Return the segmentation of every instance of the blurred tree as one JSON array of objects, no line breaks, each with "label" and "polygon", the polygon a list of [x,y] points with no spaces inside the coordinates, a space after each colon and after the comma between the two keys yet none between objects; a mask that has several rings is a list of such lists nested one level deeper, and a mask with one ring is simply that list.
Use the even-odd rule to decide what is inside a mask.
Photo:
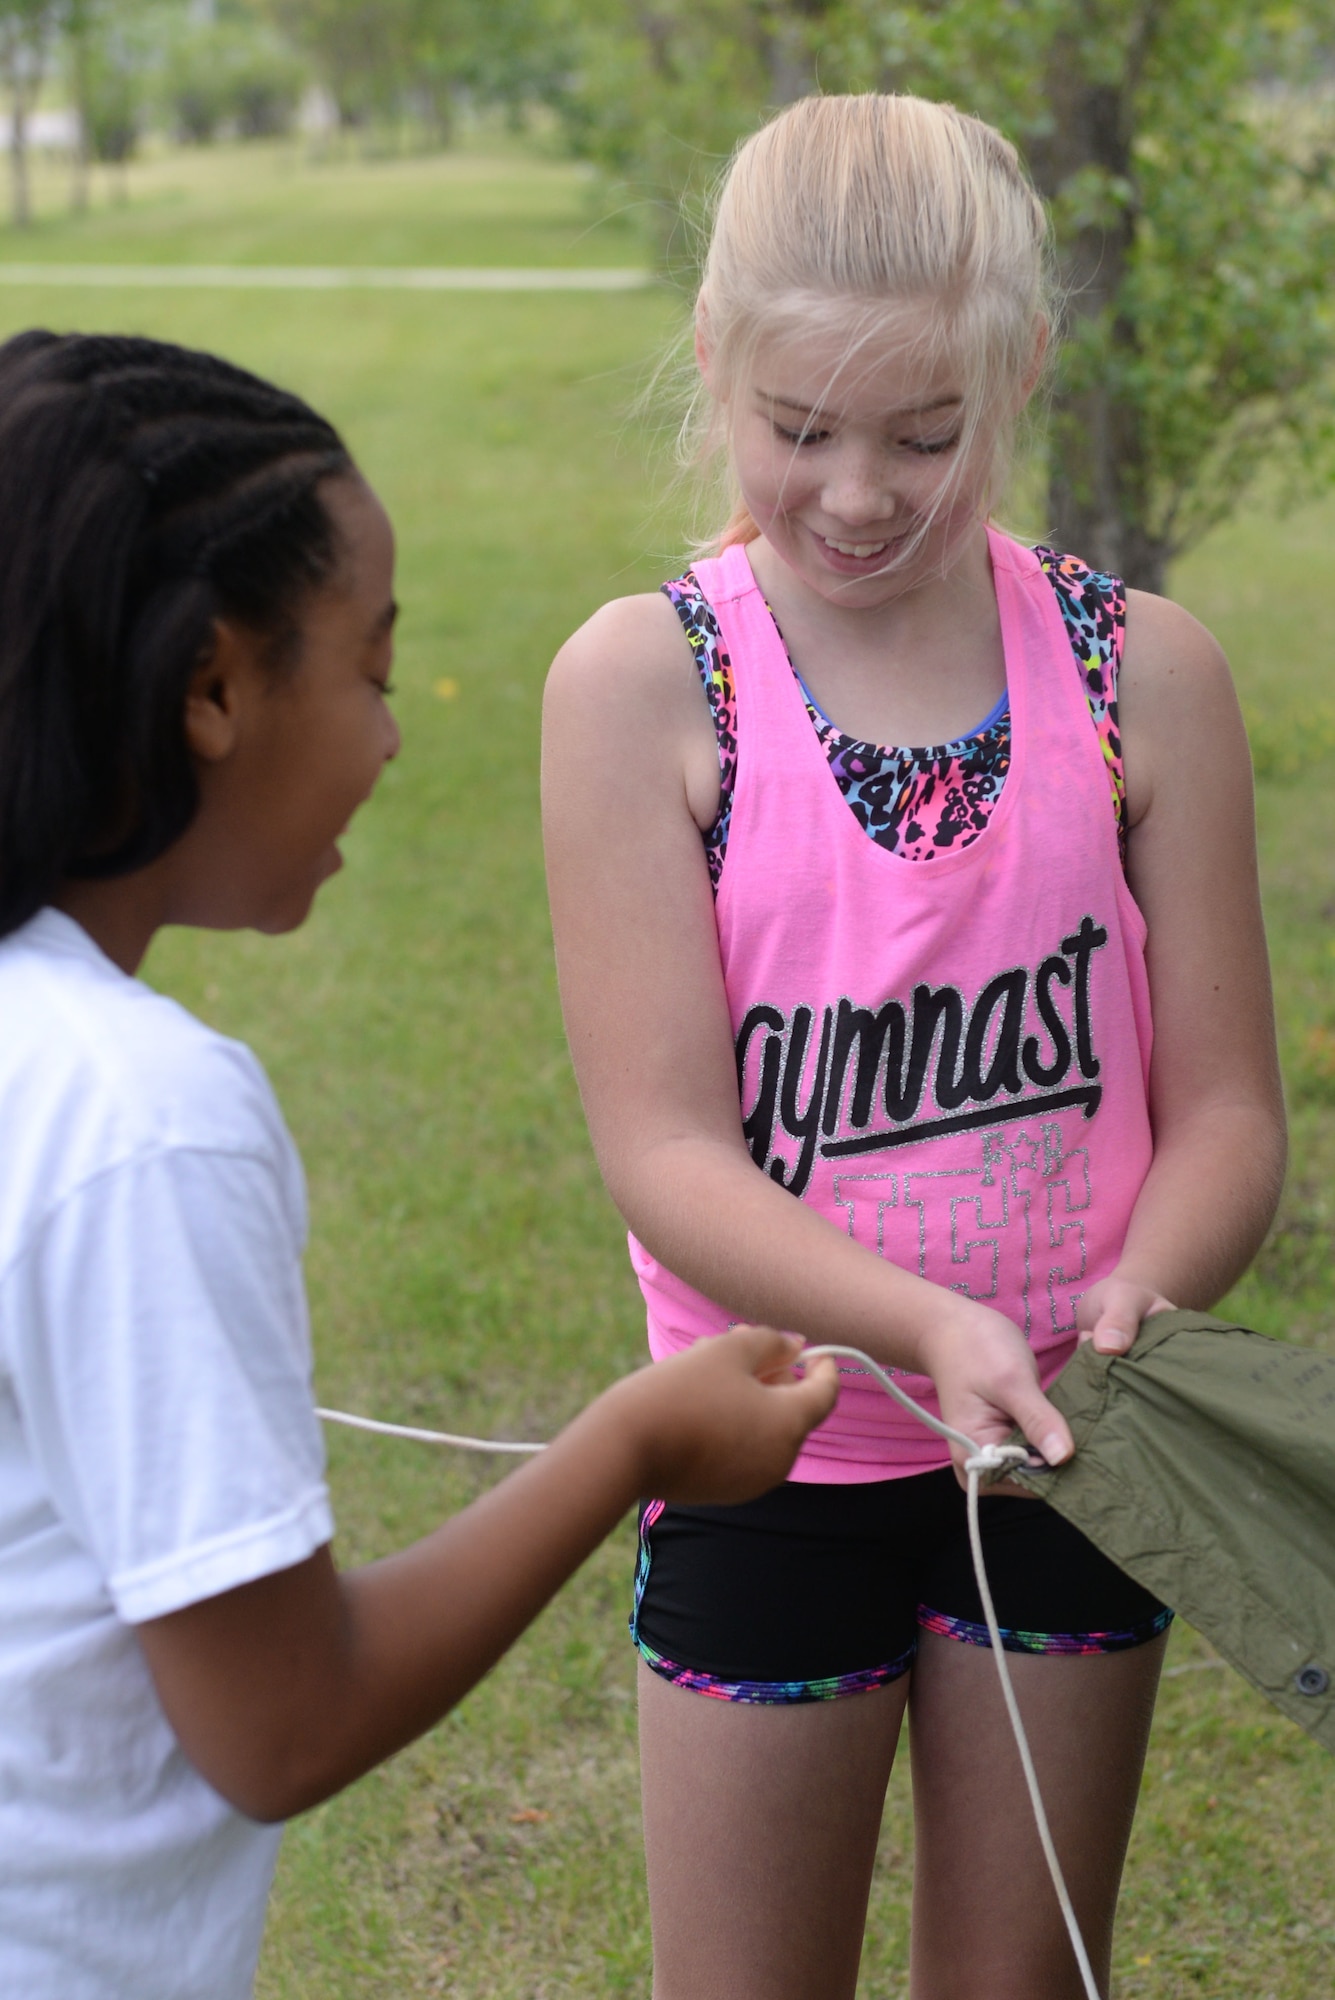
[{"label": "blurred tree", "polygon": [[1019,145],[1052,209],[1059,277],[1069,305],[1048,419],[1048,530],[1061,544],[1153,591],[1161,588],[1167,563],[1229,513],[1263,472],[1290,498],[1328,480],[1335,469],[1335,385],[1331,275],[1335,262],[1335,109],[1328,84],[1334,11],[1327,0],[1290,5],[1258,0],[944,0],[915,8],[846,3],[831,22],[825,73],[832,87],[912,88],[955,101],[1000,125]]},{"label": "blurred tree", "polygon": [[554,93],[574,147],[653,208],[668,264],[690,259],[677,227],[736,142],[764,113],[808,89],[909,89],[952,100],[1000,125],[1019,145],[1052,207],[1057,265],[1069,306],[1048,414],[1049,530],[1062,544],[1150,589],[1160,588],[1166,563],[1230,511],[1264,470],[1292,495],[1330,477],[1335,461],[1335,412],[1330,275],[1335,263],[1335,105],[1329,87],[1333,0],[921,0],[917,6],[836,0],[568,0],[575,60]]},{"label": "blurred tree", "polygon": [[90,96],[90,58],[96,0],[69,0],[65,12],[65,54],[77,127],[74,138],[71,204],[77,213],[86,210],[89,201],[91,150],[87,110]]},{"label": "blurred tree", "polygon": [[408,64],[412,93],[422,114],[444,142],[450,137],[454,106],[461,94],[480,104],[503,105],[519,120],[525,107],[548,95],[552,76],[560,72],[567,55],[567,37],[552,0],[408,0]]},{"label": "blurred tree", "polygon": [[65,67],[78,125],[75,141],[72,204],[79,211],[88,205],[91,167],[94,162],[121,167],[130,159],[138,142],[166,16],[157,0],[65,0],[62,13]]},{"label": "blurred tree", "polygon": [[413,112],[442,143],[451,136],[456,100],[462,95],[516,109],[547,94],[553,69],[561,66],[565,35],[555,0],[267,0],[268,12],[294,44],[309,55],[346,126]]},{"label": "blurred tree", "polygon": [[142,0],[154,8],[158,19],[158,93],[175,134],[191,144],[209,143],[223,127],[243,138],[273,137],[289,129],[309,75],[306,64],[256,9],[239,0],[206,8],[176,6],[164,20],[161,0]]},{"label": "blurred tree", "polygon": [[307,56],[336,107],[341,124],[356,126],[392,105],[403,88],[410,68],[412,0],[268,0],[268,13],[290,42]]},{"label": "blurred tree", "polygon": [[564,70],[553,74],[547,95],[556,104],[574,148],[622,185],[630,200],[643,205],[661,254],[669,267],[690,266],[699,200],[737,141],[753,128],[761,114],[818,87],[820,50],[828,22],[838,16],[837,0],[631,0],[565,0]]},{"label": "blurred tree", "polygon": [[32,219],[28,164],[28,119],[39,92],[57,22],[57,0],[0,0],[0,77],[5,87],[10,123],[9,143],[11,166],[12,220],[16,228],[26,228]]}]

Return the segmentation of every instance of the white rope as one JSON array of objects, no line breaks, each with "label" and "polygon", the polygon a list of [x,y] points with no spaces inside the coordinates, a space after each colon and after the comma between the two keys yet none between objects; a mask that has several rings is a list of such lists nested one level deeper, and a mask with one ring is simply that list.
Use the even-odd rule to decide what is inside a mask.
[{"label": "white rope", "polygon": [[493,1441],[382,1422],[331,1409],[317,1408],[316,1413],[322,1420],[377,1434],[485,1453],[532,1454],[546,1449],[545,1443]]},{"label": "white rope", "polygon": [[878,1364],[855,1348],[827,1345],[805,1348],[799,1358],[804,1364],[823,1356],[847,1359],[872,1376],[883,1390],[933,1432],[967,1450],[966,1460],[968,1529],[974,1571],[992,1649],[1041,1844],[1088,2000],[1102,2000],[1054,1845],[1001,1637],[984,1561],[978,1513],[980,1481],[984,1472],[998,1472],[1029,1459],[1024,1447],[1004,1445],[983,1446],[930,1413],[905,1392]]},{"label": "white rope", "polygon": [[[798,1358],[803,1365],[823,1357],[848,1361],[870,1376],[896,1402],[937,1435],[965,1449],[966,1497],[969,1538],[974,1570],[991,1645],[1042,1848],[1088,2000],[1102,2000],[1055,1849],[1029,1745],[1012,1682],[985,1568],[979,1522],[979,1492],[983,1473],[998,1473],[1029,1459],[1026,1448],[1012,1445],[982,1445],[926,1410],[902,1389],[882,1367],[858,1349],[837,1344],[806,1347]],[[370,1432],[482,1452],[531,1454],[545,1448],[543,1444],[491,1441],[390,1424],[327,1409],[317,1409],[320,1418]]]}]

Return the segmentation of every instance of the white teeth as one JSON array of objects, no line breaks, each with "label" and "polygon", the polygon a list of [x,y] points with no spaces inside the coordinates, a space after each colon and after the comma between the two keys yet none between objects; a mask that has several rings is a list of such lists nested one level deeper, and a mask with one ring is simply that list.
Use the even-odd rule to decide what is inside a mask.
[{"label": "white teeth", "polygon": [[836,552],[861,559],[868,558],[882,553],[888,545],[885,541],[869,544],[847,544],[825,537],[826,545]]}]

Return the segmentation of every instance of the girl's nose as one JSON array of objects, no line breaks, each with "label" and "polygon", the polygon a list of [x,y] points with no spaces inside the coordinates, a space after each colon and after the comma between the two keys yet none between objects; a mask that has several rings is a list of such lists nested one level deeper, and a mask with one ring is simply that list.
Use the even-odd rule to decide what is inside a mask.
[{"label": "girl's nose", "polygon": [[831,516],[851,526],[874,522],[886,524],[896,511],[896,499],[880,454],[863,451],[841,453],[830,469],[822,496],[822,505]]}]

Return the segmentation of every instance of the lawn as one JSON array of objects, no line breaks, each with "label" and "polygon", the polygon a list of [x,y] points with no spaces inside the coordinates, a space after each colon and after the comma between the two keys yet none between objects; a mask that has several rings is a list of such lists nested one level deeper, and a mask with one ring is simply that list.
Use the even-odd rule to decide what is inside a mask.
[{"label": "lawn", "polygon": [[[545,1436],[603,1382],[641,1359],[640,1314],[620,1230],[590,1160],[556,1009],[536,820],[538,707],[544,666],[563,635],[607,595],[653,585],[675,561],[682,508],[645,474],[660,445],[630,408],[681,310],[670,294],[301,296],[4,288],[0,327],[98,325],[206,344],[297,387],[338,420],[400,526],[403,623],[397,678],[406,749],[346,842],[348,865],[303,931],[286,940],[170,935],[153,951],[149,976],[262,1055],[309,1167],[313,1229],[309,1267],[322,1401],[391,1418],[504,1436]],[[447,1994],[473,2000],[648,1992],[648,1941],[637,1825],[631,1655],[623,1633],[631,1543],[624,1527],[495,1674],[429,1739],[288,1833],[262,1971],[263,2000]],[[1329,1350],[1335,1131],[1335,890],[1329,864],[1335,711],[1326,687],[1335,503],[1277,521],[1258,506],[1179,565],[1173,587],[1229,646],[1255,727],[1266,882],[1294,1121],[1294,1164],[1278,1229],[1234,1303],[1252,1323]],[[1332,1769],[1316,1748],[1178,1630],[1153,1742],[1117,1948],[1117,1994],[1167,2000],[1321,2000],[1335,1992]],[[131,173],[127,203],[66,219],[45,187],[40,226],[25,239],[0,231],[0,257],[19,260],[635,264],[643,249],[625,217],[603,223],[583,175],[506,143],[474,156],[312,165],[294,148],[165,157]],[[489,1463],[339,1432],[328,1441],[343,1560],[359,1560],[421,1532],[496,1476]],[[896,1778],[887,1812],[861,1989],[869,2000],[903,1995],[910,1842],[906,1779]]]},{"label": "lawn", "polygon": [[308,141],[293,139],[240,147],[154,150],[124,171],[96,169],[88,212],[71,214],[68,170],[56,160],[37,155],[33,172],[36,227],[21,234],[3,228],[4,255],[19,261],[159,263],[368,264],[395,265],[636,265],[647,260],[635,210],[609,213],[587,168],[557,157],[535,160],[533,145],[490,131],[464,152],[366,157],[351,143],[322,159]]}]

